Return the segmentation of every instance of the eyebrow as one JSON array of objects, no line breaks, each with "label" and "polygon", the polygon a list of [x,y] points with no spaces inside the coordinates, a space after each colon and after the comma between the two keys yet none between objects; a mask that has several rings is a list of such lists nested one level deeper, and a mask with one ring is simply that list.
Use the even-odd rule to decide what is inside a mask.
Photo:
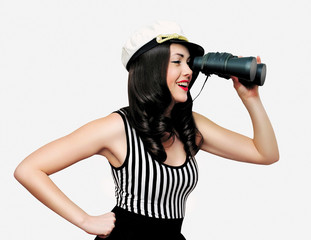
[{"label": "eyebrow", "polygon": [[172,55],[172,56],[177,55],[182,57],[183,59],[184,55],[180,53],[175,53],[173,54]]},{"label": "eyebrow", "polygon": [[[174,53],[170,56],[172,57],[176,55],[181,57],[184,58],[185,57],[184,54],[178,53]],[[191,58],[190,54],[187,60],[187,61],[191,59]]]}]

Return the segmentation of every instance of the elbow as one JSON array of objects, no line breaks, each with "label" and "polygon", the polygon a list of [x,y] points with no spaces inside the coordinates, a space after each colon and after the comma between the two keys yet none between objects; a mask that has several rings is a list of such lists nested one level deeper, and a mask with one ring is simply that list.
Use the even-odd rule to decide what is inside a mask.
[{"label": "elbow", "polygon": [[21,182],[22,179],[24,174],[23,175],[23,170],[21,165],[18,165],[15,170],[13,174],[14,178],[19,182]]},{"label": "elbow", "polygon": [[268,157],[264,158],[263,162],[262,160],[262,165],[271,165],[279,161],[279,155],[278,153],[273,156]]},{"label": "elbow", "polygon": [[29,176],[29,170],[27,166],[24,166],[26,165],[22,163],[18,165],[15,170],[13,174],[14,178],[19,182],[20,182],[22,185],[24,181],[27,180],[28,177],[26,176]]},{"label": "elbow", "polygon": [[279,159],[270,159],[272,160],[268,160],[263,163],[263,165],[271,165],[277,162],[278,162]]}]

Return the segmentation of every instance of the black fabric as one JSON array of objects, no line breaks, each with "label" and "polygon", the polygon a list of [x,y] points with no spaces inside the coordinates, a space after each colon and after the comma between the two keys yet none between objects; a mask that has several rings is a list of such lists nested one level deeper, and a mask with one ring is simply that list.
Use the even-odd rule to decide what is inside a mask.
[{"label": "black fabric", "polygon": [[[165,219],[160,219],[147,217],[133,213],[116,206],[116,207],[111,211],[115,213],[116,217],[115,227],[109,237],[104,239],[111,240],[186,240],[184,236],[181,233],[181,228],[183,219],[175,219],[171,220]],[[95,240],[102,240],[102,238],[96,237]]]}]

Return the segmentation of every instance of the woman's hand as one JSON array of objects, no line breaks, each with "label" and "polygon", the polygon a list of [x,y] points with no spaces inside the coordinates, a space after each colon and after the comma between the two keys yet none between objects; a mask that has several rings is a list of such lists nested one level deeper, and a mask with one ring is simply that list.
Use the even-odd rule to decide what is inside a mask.
[{"label": "woman's hand", "polygon": [[81,227],[84,231],[88,233],[93,235],[97,235],[101,238],[107,238],[115,227],[115,222],[116,220],[115,215],[112,211],[102,215],[96,216],[88,216],[85,220]]},{"label": "woman's hand", "polygon": [[[233,77],[231,77],[233,81],[234,87],[236,90],[239,96],[242,100],[243,101],[249,99],[247,98],[255,97],[259,97],[258,88],[258,87],[259,86],[255,85],[250,88],[245,87],[244,85],[240,83],[237,77],[231,76]],[[257,56],[257,63],[261,63],[261,60],[259,56]]]}]

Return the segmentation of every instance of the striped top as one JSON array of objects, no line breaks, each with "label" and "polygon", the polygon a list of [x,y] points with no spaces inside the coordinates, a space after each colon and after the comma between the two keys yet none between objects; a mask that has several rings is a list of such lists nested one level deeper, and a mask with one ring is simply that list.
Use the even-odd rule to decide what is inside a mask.
[{"label": "striped top", "polygon": [[115,194],[117,202],[117,206],[134,213],[150,217],[162,219],[179,219],[184,218],[185,212],[185,206],[188,196],[196,186],[198,179],[198,169],[197,164],[194,158],[188,157],[181,166],[169,166],[152,158],[146,150],[142,141],[136,133],[135,129],[129,125],[129,123],[123,110],[117,111],[123,119],[126,133],[127,143],[127,154],[123,165],[117,168],[111,165],[112,173],[115,186]]}]

